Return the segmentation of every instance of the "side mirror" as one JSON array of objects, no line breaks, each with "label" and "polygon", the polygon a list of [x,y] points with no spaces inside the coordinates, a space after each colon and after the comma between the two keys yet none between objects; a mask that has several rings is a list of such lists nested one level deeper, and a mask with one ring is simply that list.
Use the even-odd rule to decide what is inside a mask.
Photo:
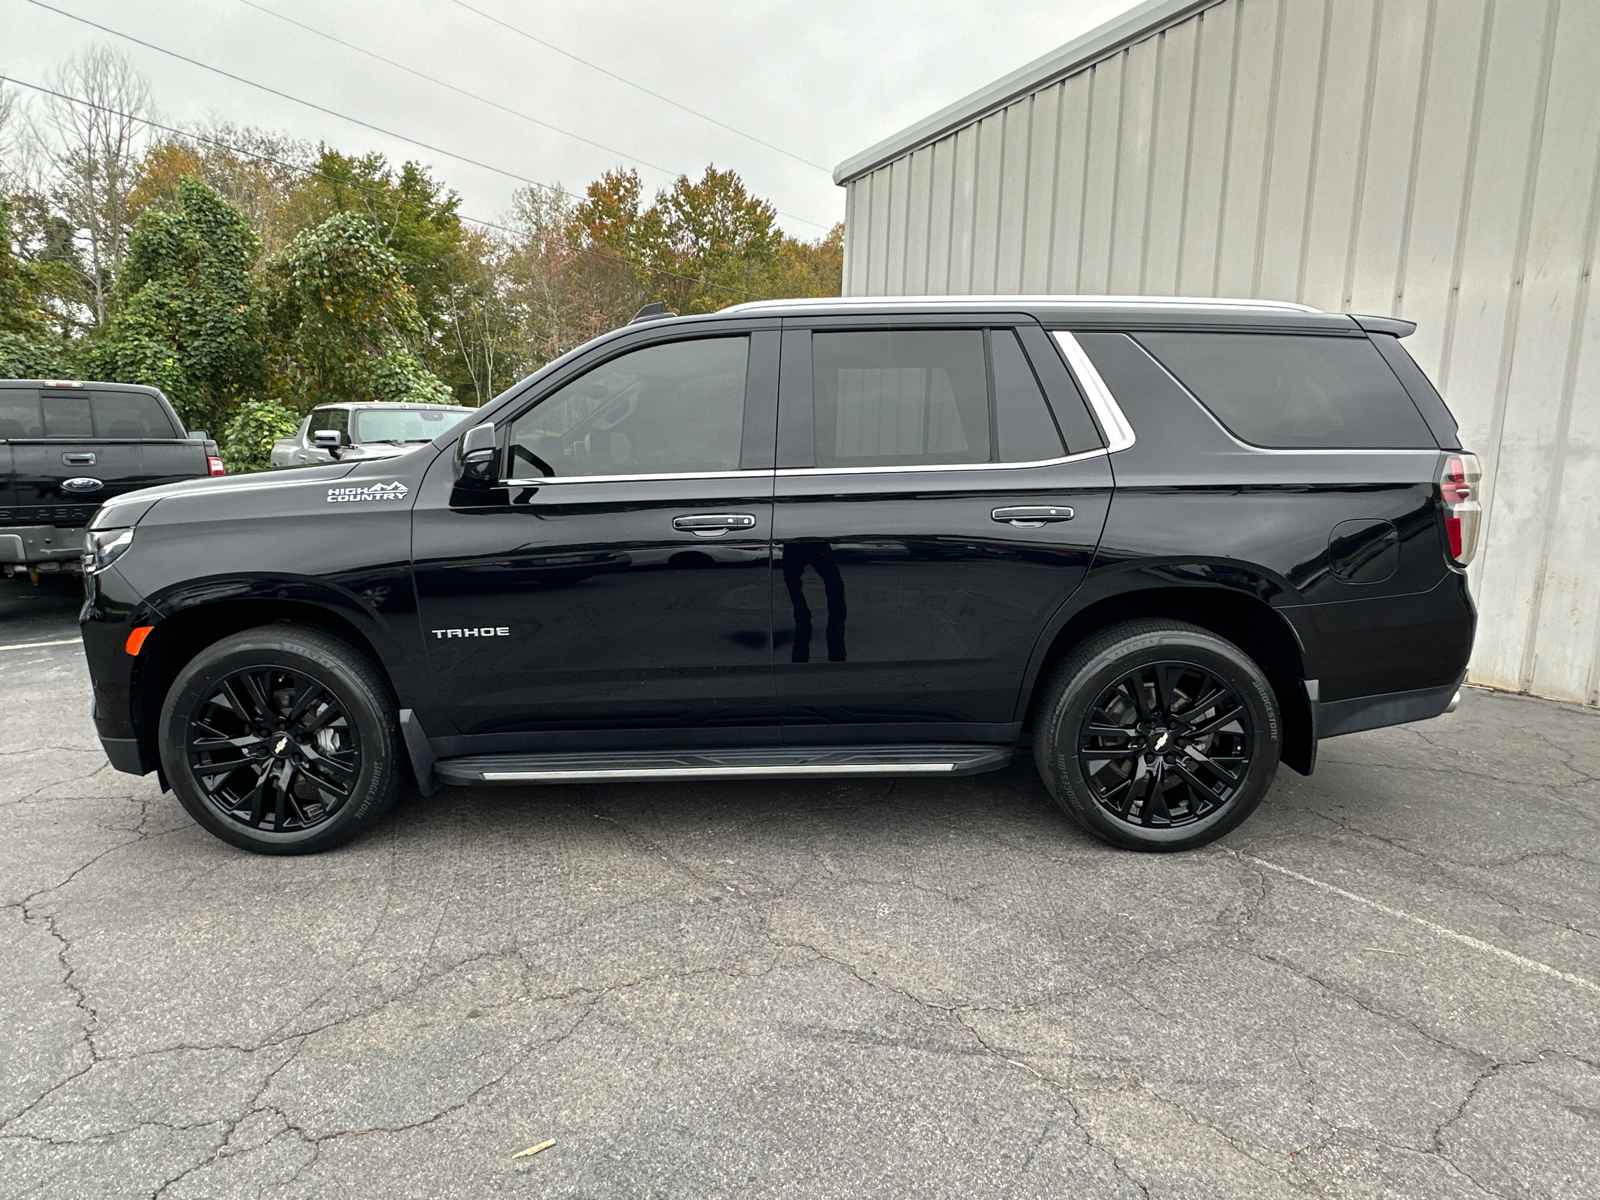
[{"label": "side mirror", "polygon": [[332,450],[340,447],[343,443],[343,435],[336,430],[326,429],[321,429],[312,432],[312,443],[315,447]]},{"label": "side mirror", "polygon": [[482,486],[491,483],[497,454],[495,425],[491,422],[477,425],[465,430],[458,439],[455,454],[456,475],[459,481]]},{"label": "side mirror", "polygon": [[189,430],[187,433],[187,440],[193,441],[204,442],[210,440],[209,433],[204,430]]}]

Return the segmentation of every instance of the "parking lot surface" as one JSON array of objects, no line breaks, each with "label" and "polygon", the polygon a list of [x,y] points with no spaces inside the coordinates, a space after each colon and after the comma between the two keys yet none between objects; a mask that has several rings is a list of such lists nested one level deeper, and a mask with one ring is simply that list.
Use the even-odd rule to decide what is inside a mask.
[{"label": "parking lot surface", "polygon": [[1555,704],[1474,691],[1452,717],[1327,742],[1313,779],[1285,772],[1244,829],[1197,853],[1151,857],[1109,849],[1079,833],[1052,805],[1025,758],[1003,772],[965,779],[453,789],[408,801],[374,836],[320,858],[255,858],[205,835],[154,782],[111,772],[92,734],[72,581],[0,582],[0,882],[0,1196],[58,1197],[1065,1197],[1600,1196],[1600,716]]}]

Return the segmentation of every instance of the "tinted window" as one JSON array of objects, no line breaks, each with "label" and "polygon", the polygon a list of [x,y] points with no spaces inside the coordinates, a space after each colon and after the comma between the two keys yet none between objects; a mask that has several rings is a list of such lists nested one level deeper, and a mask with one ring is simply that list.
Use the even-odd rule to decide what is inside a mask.
[{"label": "tinted window", "polygon": [[32,390],[0,389],[0,438],[17,438],[40,437],[43,433],[38,394]]},{"label": "tinted window", "polygon": [[348,432],[349,414],[347,409],[314,409],[311,415],[309,430],[307,437],[308,444],[315,444],[312,440],[314,433],[321,430],[331,430],[339,432],[348,442]]},{"label": "tinted window", "polygon": [[44,419],[45,437],[94,437],[88,394],[81,392],[45,392],[41,397]]},{"label": "tinted window", "polygon": [[1062,439],[1037,381],[1014,333],[1009,330],[997,329],[991,335],[991,358],[994,376],[996,418],[999,446],[999,462],[1037,461],[1061,457],[1065,452]]},{"label": "tinted window", "polygon": [[509,472],[513,477],[712,472],[738,470],[742,435],[748,339],[744,336],[683,341],[652,346],[619,356],[557,390],[512,425]]},{"label": "tinted window", "polygon": [[435,410],[381,409],[360,409],[355,412],[355,434],[353,440],[359,442],[395,441],[400,442],[423,442],[430,441],[461,421],[466,414],[453,409],[442,408]]},{"label": "tinted window", "polygon": [[816,466],[820,467],[937,464],[985,462],[990,460],[989,406],[982,331],[976,330],[942,330],[934,331],[873,331],[815,334],[812,339]]},{"label": "tinted window", "polygon": [[180,436],[155,397],[143,393],[100,391],[89,394],[96,436],[103,438],[154,439],[172,440]]},{"label": "tinted window", "polygon": [[1151,333],[1136,336],[1238,439],[1265,447],[1434,448],[1436,444],[1418,410],[1368,338],[1216,333]]}]

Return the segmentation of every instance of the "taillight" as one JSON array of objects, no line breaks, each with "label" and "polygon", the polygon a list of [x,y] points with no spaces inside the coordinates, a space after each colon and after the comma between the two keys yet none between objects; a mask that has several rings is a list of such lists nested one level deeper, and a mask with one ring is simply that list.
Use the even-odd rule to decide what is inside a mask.
[{"label": "taillight", "polygon": [[219,456],[212,455],[207,457],[208,467],[208,474],[211,476],[221,476],[226,474],[226,470],[223,462]]},{"label": "taillight", "polygon": [[1481,520],[1481,505],[1478,498],[1481,473],[1479,462],[1475,455],[1463,452],[1449,455],[1443,461],[1438,479],[1449,555],[1456,564],[1464,567],[1470,563],[1475,553]]}]

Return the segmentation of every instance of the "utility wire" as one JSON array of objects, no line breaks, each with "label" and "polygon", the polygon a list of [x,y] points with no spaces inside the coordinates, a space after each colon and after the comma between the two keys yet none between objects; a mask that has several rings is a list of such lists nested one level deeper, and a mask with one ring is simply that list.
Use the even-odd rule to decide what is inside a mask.
[{"label": "utility wire", "polygon": [[452,0],[455,4],[498,26],[618,81],[643,93],[812,168],[831,174],[830,168],[802,157],[671,98],[551,43],[461,0]]},{"label": "utility wire", "polygon": [[[505,113],[625,159],[632,159],[640,164],[672,177],[681,173],[605,145],[585,136],[563,128],[413,68],[249,0],[237,0],[241,4],[357,53],[435,85],[484,104]],[[779,211],[779,215],[821,229],[829,227],[790,213]]]},{"label": "utility wire", "polygon": [[[0,86],[7,83],[123,118],[172,135],[185,138],[293,172],[347,185],[372,186],[365,181],[332,177],[320,167],[302,165],[247,149],[232,143],[159,122],[11,76],[0,74]],[[573,247],[576,252],[602,261],[643,270],[758,299],[758,294],[747,290],[660,268],[645,267],[623,258],[587,247]],[[524,232],[503,224],[457,213],[459,220],[516,236]],[[552,185],[533,184],[574,200],[572,194]]]},{"label": "utility wire", "polygon": [[[140,46],[316,111],[438,154],[538,188],[556,191],[560,190],[525,176],[396,132],[247,78],[69,12],[38,0],[26,0],[31,4]],[[805,221],[819,228],[825,228],[818,223]]]}]

